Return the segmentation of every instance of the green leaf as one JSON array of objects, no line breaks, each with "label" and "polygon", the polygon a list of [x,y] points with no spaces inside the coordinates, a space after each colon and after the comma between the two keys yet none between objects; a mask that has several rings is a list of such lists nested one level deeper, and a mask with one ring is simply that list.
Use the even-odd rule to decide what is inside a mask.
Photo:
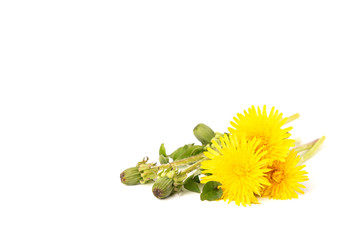
[{"label": "green leaf", "polygon": [[169,163],[169,158],[168,157],[163,155],[159,155],[159,160],[160,164],[165,164]]},{"label": "green leaf", "polygon": [[196,145],[192,147],[191,157],[192,156],[193,156],[201,153],[205,151],[204,146],[202,146]]},{"label": "green leaf", "polygon": [[[187,178],[184,183],[184,188],[190,191],[199,193],[201,192],[199,187],[196,181],[193,176],[191,176]],[[197,175],[196,177],[198,177]]]},{"label": "green leaf", "polygon": [[162,143],[159,150],[159,155],[168,156],[166,154],[166,150],[164,144],[165,143]]},{"label": "green leaf", "polygon": [[187,150],[188,152],[189,147],[193,146],[195,144],[186,144],[188,145],[184,145],[184,146],[177,149],[172,153],[171,152],[170,156],[174,161],[182,159],[182,155],[184,155],[184,152],[185,154]]},{"label": "green leaf", "polygon": [[222,184],[220,183],[215,181],[211,181],[209,182],[208,182],[204,185],[203,190],[200,196],[201,200],[204,201],[204,200],[213,201],[218,199],[221,198],[223,192],[221,188],[217,188]]},{"label": "green leaf", "polygon": [[166,156],[166,152],[165,148],[164,143],[162,143],[159,150],[159,160],[160,164],[165,164],[169,163],[169,159],[167,155]]},{"label": "green leaf", "polygon": [[194,145],[194,143],[190,144],[187,144],[182,147],[181,147],[176,150],[171,154],[169,156],[175,161],[190,157],[201,153],[205,151],[204,147],[199,145]]},{"label": "green leaf", "polygon": [[194,176],[193,180],[198,183],[200,183],[199,175],[195,175],[197,176]]}]

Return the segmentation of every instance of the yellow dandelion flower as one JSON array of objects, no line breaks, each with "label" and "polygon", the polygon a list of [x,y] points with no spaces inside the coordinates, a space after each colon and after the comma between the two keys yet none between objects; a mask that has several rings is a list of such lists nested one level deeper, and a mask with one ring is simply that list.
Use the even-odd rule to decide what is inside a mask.
[{"label": "yellow dandelion flower", "polygon": [[259,195],[264,185],[270,185],[265,174],[270,170],[266,168],[267,160],[264,156],[267,153],[261,147],[259,148],[260,141],[255,138],[248,142],[244,137],[239,141],[236,135],[226,135],[222,138],[220,138],[221,146],[215,141],[212,142],[216,148],[216,150],[209,148],[207,150],[204,154],[210,159],[202,162],[201,166],[203,174],[212,174],[202,178],[202,184],[211,181],[216,181],[221,183],[221,187],[223,194],[221,198],[225,201],[228,200],[229,203],[233,201],[238,205],[242,204],[243,206],[250,205],[253,203],[258,203],[258,201],[254,194]]},{"label": "yellow dandelion flower", "polygon": [[304,175],[308,173],[304,170],[302,170],[306,165],[297,166],[300,159],[300,155],[297,155],[296,151],[292,150],[289,154],[285,160],[285,162],[275,161],[272,166],[268,167],[272,170],[268,174],[268,178],[271,184],[270,186],[266,186],[263,193],[263,196],[268,196],[269,198],[286,200],[285,199],[299,198],[297,192],[303,194],[304,192],[299,188],[304,188],[306,187],[298,182],[303,182],[308,180],[308,176]]},{"label": "yellow dandelion flower", "polygon": [[280,161],[284,161],[289,152],[290,147],[294,146],[295,141],[291,139],[287,139],[292,135],[288,132],[293,128],[289,127],[282,129],[282,126],[286,123],[287,119],[282,117],[284,116],[280,112],[273,107],[268,116],[267,114],[265,105],[262,112],[258,106],[257,111],[254,106],[253,106],[247,110],[248,112],[244,111],[244,115],[238,113],[237,117],[233,117],[234,121],[229,123],[233,126],[233,128],[229,127],[228,130],[233,134],[239,136],[245,135],[248,140],[255,138],[262,140],[258,147],[263,147],[267,152],[266,158],[269,159],[269,164],[276,160]]}]

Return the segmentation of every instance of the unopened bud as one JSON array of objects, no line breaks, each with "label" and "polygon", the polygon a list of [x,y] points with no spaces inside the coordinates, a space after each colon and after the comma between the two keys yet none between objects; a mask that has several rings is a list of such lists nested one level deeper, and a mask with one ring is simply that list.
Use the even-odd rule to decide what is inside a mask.
[{"label": "unopened bud", "polygon": [[212,138],[215,137],[215,133],[214,132],[211,128],[204,124],[200,123],[193,129],[193,132],[196,138],[204,145],[206,145],[210,143]]},{"label": "unopened bud", "polygon": [[121,171],[120,178],[122,183],[128,185],[135,185],[140,184],[140,181],[142,178],[140,173],[138,167],[132,167],[127,169],[122,172]]},{"label": "unopened bud", "polygon": [[152,191],[155,197],[162,199],[166,198],[171,195],[172,191],[173,193],[174,185],[173,187],[174,180],[170,178],[166,177],[160,177],[154,184],[152,188]]}]

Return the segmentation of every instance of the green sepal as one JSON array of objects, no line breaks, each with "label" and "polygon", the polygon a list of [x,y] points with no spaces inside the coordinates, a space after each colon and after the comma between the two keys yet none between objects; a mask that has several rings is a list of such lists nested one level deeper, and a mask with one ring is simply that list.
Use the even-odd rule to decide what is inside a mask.
[{"label": "green sepal", "polygon": [[184,188],[190,191],[199,193],[201,192],[197,182],[199,180],[198,175],[194,176],[192,175],[186,179],[183,186],[184,186]]},{"label": "green sepal", "polygon": [[221,183],[214,181],[208,181],[204,186],[201,195],[200,194],[201,201],[208,200],[208,201],[212,201],[220,199],[223,193],[222,189],[218,187],[222,184]]},{"label": "green sepal", "polygon": [[181,147],[176,150],[171,154],[169,156],[175,161],[190,157],[201,153],[205,151],[204,146],[198,145],[194,145],[194,143],[190,144],[187,144],[182,147]]}]

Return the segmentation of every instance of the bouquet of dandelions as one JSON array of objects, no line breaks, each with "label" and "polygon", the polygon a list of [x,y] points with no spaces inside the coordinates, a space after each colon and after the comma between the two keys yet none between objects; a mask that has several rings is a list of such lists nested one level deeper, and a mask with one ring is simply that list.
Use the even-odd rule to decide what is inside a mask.
[{"label": "bouquet of dandelions", "polygon": [[297,198],[299,193],[305,193],[300,189],[306,187],[300,183],[308,180],[307,174],[304,163],[313,156],[324,140],[325,136],[303,145],[295,146],[295,140],[290,139],[292,127],[283,127],[299,117],[299,113],[286,118],[273,107],[268,115],[265,105],[262,110],[253,106],[242,114],[238,114],[230,124],[229,133],[216,133],[209,127],[204,124],[197,125],[193,131],[196,138],[200,141],[202,145],[188,144],[181,147],[168,156],[162,143],[159,152],[159,166],[155,163],[148,163],[148,158],[145,158],[134,167],[127,169],[120,174],[121,182],[127,185],[143,184],[155,181],[152,190],[155,197],[163,199],[176,192],[180,192],[184,188],[190,191],[200,193],[200,199],[209,201],[222,200],[245,206],[258,202],[258,197],[268,197],[274,199],[288,199]]}]

